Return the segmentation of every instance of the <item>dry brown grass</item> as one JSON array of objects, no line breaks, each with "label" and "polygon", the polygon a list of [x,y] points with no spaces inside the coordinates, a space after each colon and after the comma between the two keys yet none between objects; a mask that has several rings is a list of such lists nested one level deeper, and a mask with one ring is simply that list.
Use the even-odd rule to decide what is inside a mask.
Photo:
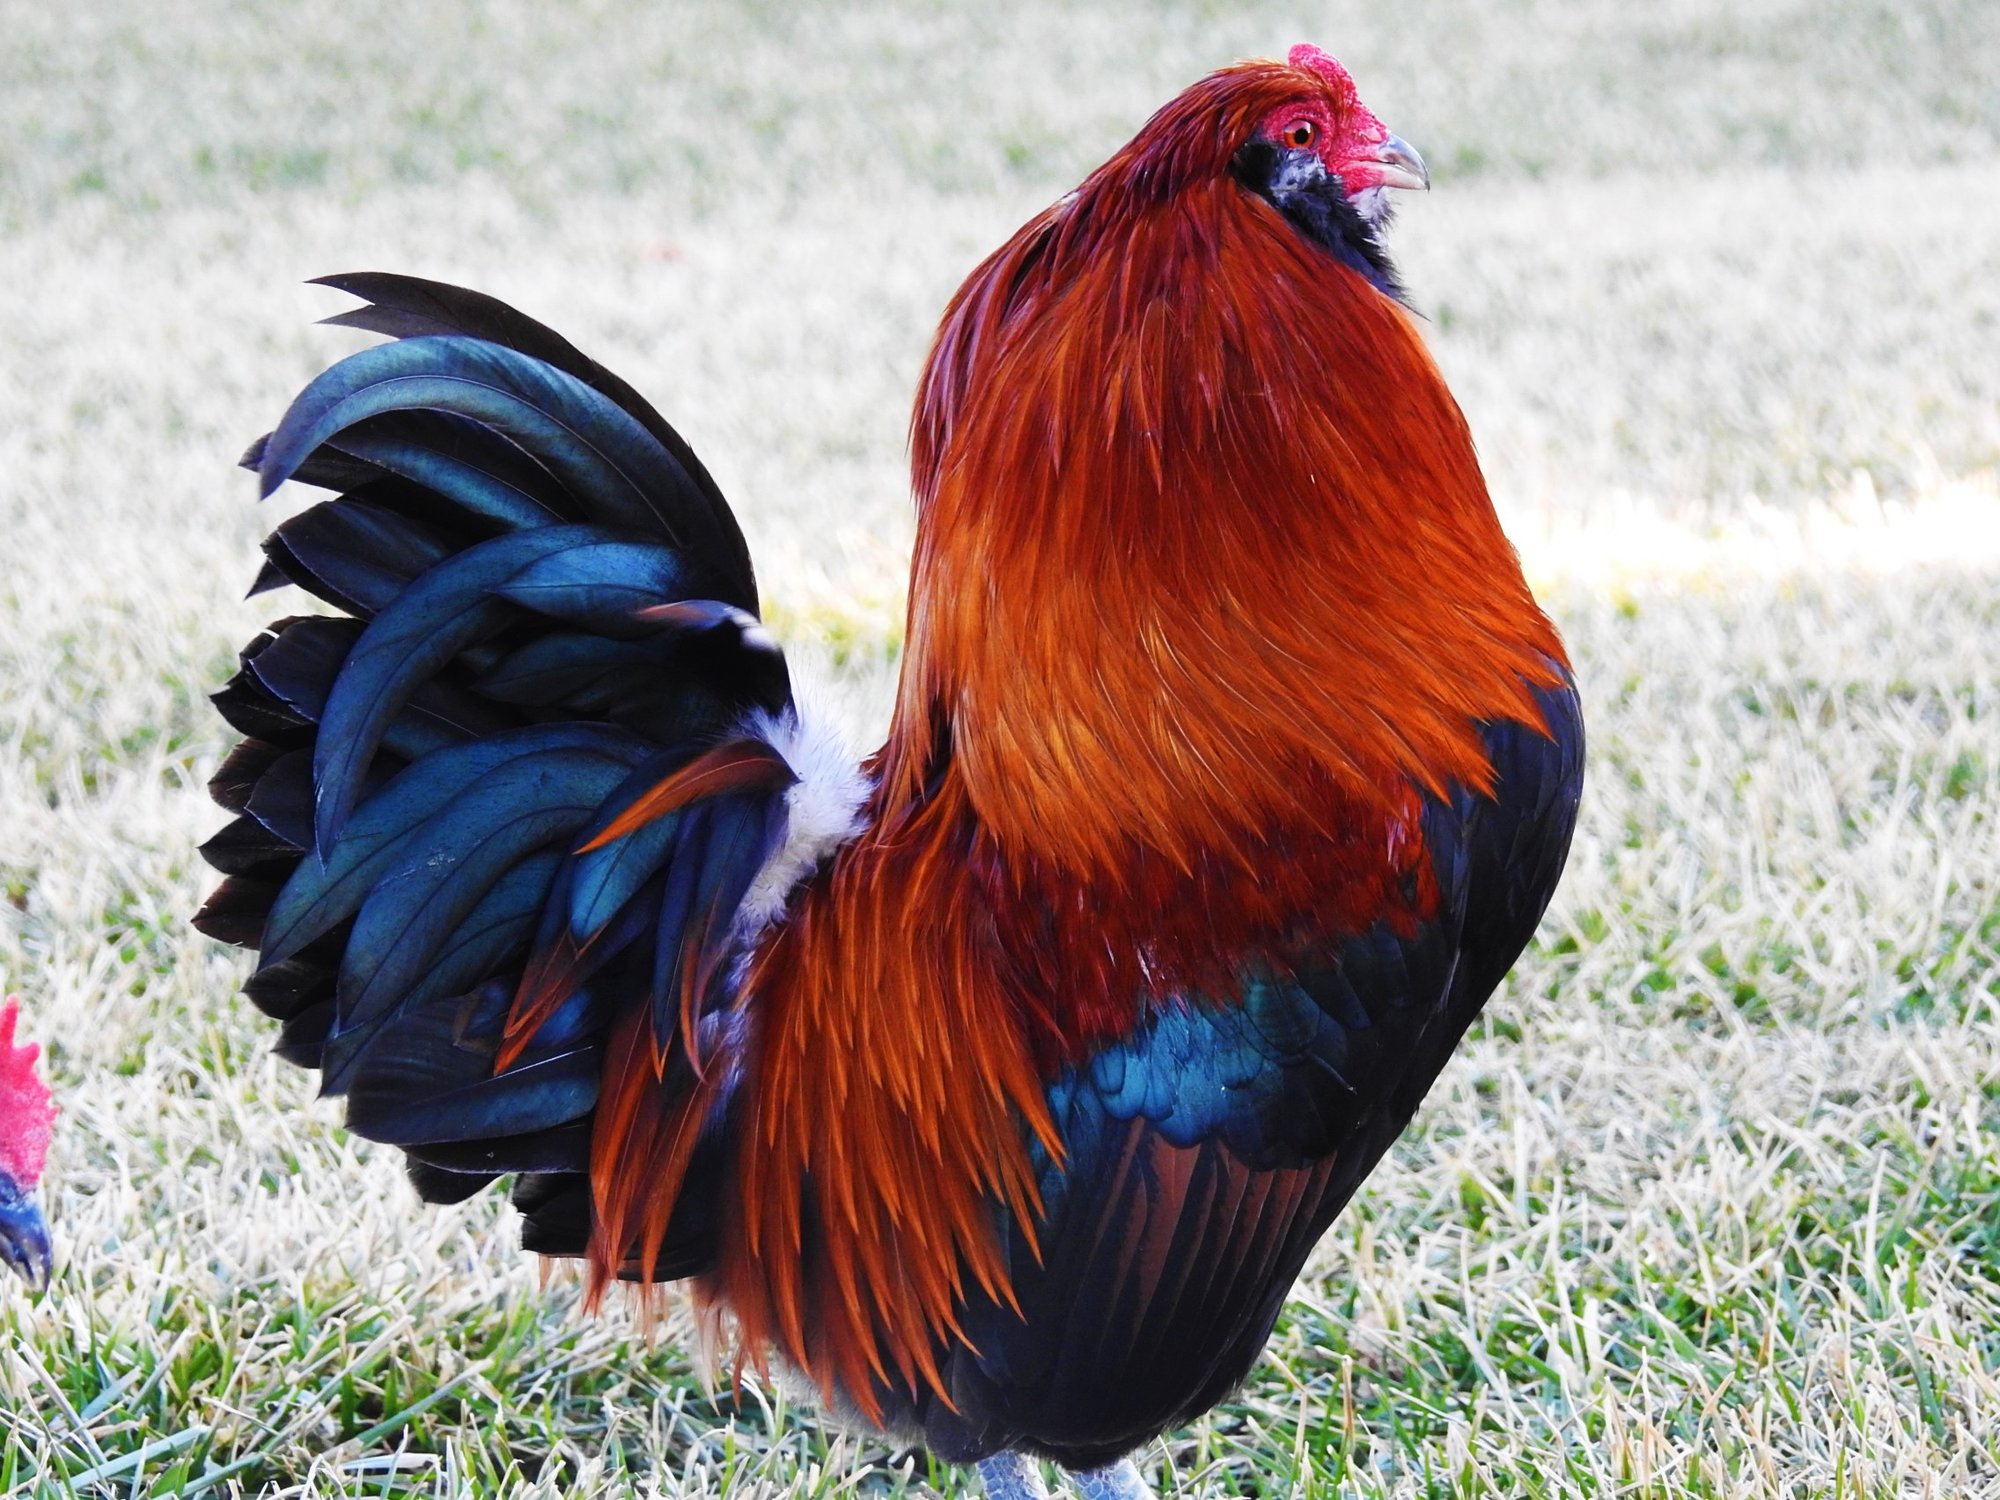
[{"label": "dry brown grass", "polygon": [[743,509],[776,619],[836,680],[858,724],[878,724],[892,670],[909,525],[900,465],[908,392],[937,308],[972,260],[1122,139],[1150,106],[1217,61],[1315,36],[1351,62],[1371,103],[1438,166],[1438,192],[1407,210],[1397,244],[1525,554],[1575,647],[1592,729],[1591,787],[1570,875],[1539,943],[1403,1144],[1325,1244],[1249,1390],[1151,1460],[1179,1493],[1729,1497],[2000,1494],[2000,1006],[1995,1005],[2000,401],[2000,32],[1984,4],[1427,4],[1299,16],[1291,7],[848,7],[228,6],[183,8],[9,6],[0,34],[0,640],[0,972],[48,1037],[65,1110],[48,1184],[62,1260],[50,1295],[0,1301],[0,1489],[115,1493],[880,1495],[961,1480],[819,1429],[762,1393],[711,1402],[671,1336],[650,1349],[627,1314],[582,1321],[566,1284],[544,1296],[494,1205],[430,1212],[266,1051],[268,1028],[232,993],[241,966],[185,927],[206,878],[190,850],[218,821],[198,792],[226,737],[203,700],[266,607],[238,604],[262,525],[233,456],[346,337],[304,326],[338,300],[297,288],[307,274],[376,265],[473,281],[546,316],[659,399]]}]

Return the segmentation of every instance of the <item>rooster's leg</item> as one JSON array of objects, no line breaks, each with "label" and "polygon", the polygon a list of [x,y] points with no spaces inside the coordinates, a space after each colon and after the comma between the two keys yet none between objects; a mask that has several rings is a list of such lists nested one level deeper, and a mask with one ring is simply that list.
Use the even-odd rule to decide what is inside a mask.
[{"label": "rooster's leg", "polygon": [[977,1466],[988,1500],[1048,1500],[1048,1493],[1036,1462],[1027,1455],[1011,1451],[1002,1451],[978,1462]]},{"label": "rooster's leg", "polygon": [[1155,1500],[1154,1491],[1148,1486],[1132,1460],[1128,1458],[1113,1465],[1098,1469],[1078,1472],[1073,1475],[1081,1500]]}]

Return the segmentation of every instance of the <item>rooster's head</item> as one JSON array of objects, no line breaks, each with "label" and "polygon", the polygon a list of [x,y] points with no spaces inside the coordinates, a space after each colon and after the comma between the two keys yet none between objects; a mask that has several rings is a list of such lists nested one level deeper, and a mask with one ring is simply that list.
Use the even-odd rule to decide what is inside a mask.
[{"label": "rooster's head", "polygon": [[1292,48],[1287,63],[1299,82],[1293,95],[1267,107],[1237,151],[1232,165],[1239,182],[1277,208],[1299,231],[1392,292],[1396,283],[1379,237],[1390,216],[1389,189],[1427,189],[1431,181],[1419,152],[1391,131],[1360,101],[1352,78],[1338,61],[1311,44]]}]

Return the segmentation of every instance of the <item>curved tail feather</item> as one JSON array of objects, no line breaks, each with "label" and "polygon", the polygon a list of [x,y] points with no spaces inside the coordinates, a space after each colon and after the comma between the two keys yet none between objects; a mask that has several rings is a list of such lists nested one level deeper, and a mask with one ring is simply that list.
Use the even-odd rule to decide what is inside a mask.
[{"label": "curved tail feather", "polygon": [[428,1201],[455,1202],[509,1172],[531,1249],[592,1257],[597,1272],[672,1278],[704,1269],[714,1240],[713,1184],[726,1147],[730,1072],[713,1055],[733,1043],[734,975],[748,924],[744,898],[785,848],[794,771],[784,751],[797,719],[784,660],[757,622],[755,581],[740,531],[714,482],[679,435],[625,385],[549,330],[491,298],[438,283],[368,272],[323,279],[369,304],[330,320],[392,336],[322,373],[245,457],[266,494],[290,478],[338,493],[272,531],[254,592],[291,582],[344,614],[280,619],[248,647],[216,706],[246,737],[216,773],[210,792],[235,818],[202,848],[225,879],[195,920],[209,936],[259,951],[245,993],[283,1025],[278,1050],[346,1099],[349,1128],[409,1153],[412,1181]]}]

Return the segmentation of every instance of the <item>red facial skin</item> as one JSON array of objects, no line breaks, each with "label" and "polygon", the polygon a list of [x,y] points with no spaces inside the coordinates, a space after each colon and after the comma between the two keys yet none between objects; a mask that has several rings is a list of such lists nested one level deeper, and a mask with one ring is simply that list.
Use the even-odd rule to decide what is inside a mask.
[{"label": "red facial skin", "polygon": [[1405,185],[1378,155],[1393,135],[1360,100],[1351,76],[1338,61],[1309,43],[1293,47],[1287,57],[1291,67],[1315,73],[1325,81],[1336,102],[1331,106],[1316,99],[1282,107],[1264,118],[1261,132],[1270,140],[1289,147],[1314,149],[1330,172],[1340,177],[1351,195],[1376,187]]}]

